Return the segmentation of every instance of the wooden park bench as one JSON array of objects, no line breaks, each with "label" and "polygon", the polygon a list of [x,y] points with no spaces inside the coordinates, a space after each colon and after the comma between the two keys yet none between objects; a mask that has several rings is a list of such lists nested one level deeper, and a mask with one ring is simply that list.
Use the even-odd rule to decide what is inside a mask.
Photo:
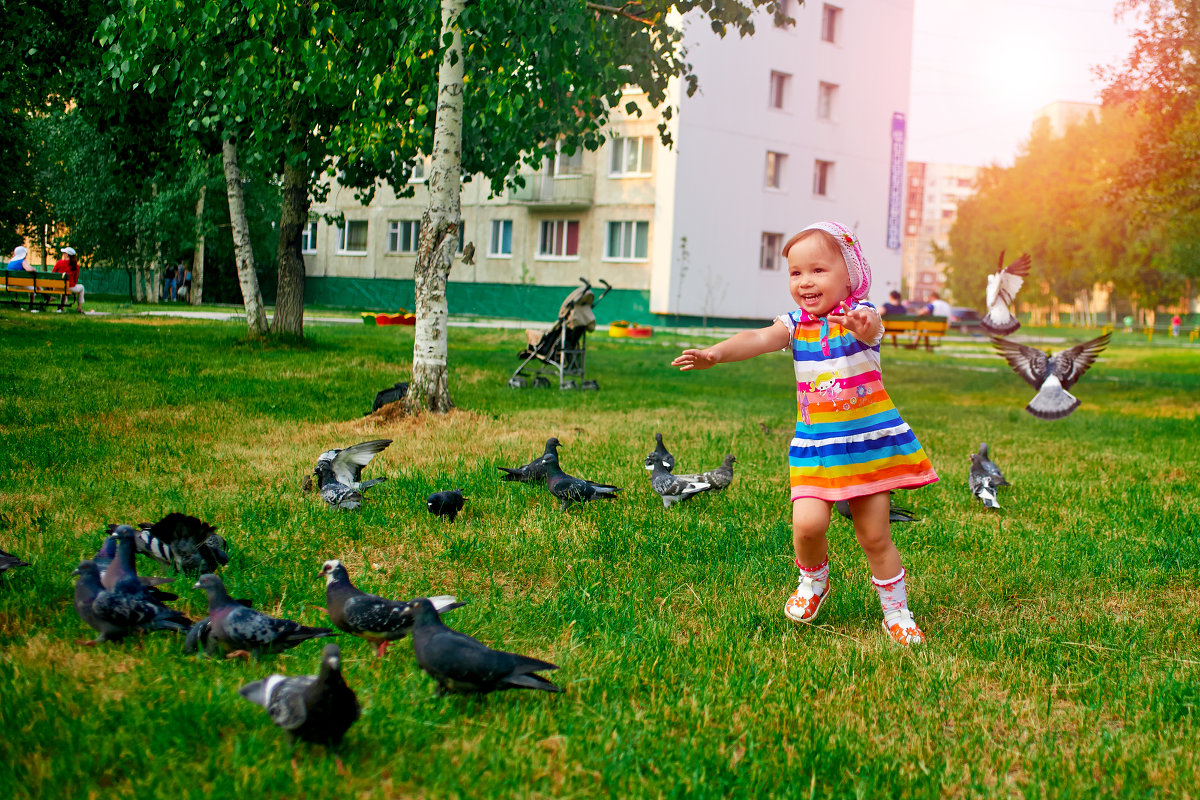
[{"label": "wooden park bench", "polygon": [[888,315],[883,317],[884,335],[892,338],[893,346],[898,346],[898,340],[902,335],[906,340],[905,347],[914,348],[924,345],[927,350],[932,350],[935,345],[940,343],[948,327],[948,318],[939,316],[917,315]]},{"label": "wooden park bench", "polygon": [[27,301],[29,309],[33,310],[35,302],[39,302],[44,307],[48,305],[52,297],[61,297],[68,294],[67,277],[66,273],[44,272],[31,272],[23,270],[2,270],[0,274],[0,290],[4,291],[4,301],[14,305],[24,305]]}]

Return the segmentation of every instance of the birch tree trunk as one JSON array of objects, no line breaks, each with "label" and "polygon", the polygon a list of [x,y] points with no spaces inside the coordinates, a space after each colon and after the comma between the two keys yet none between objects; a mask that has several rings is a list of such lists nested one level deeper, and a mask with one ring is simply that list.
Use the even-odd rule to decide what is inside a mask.
[{"label": "birch tree trunk", "polygon": [[447,339],[448,307],[446,297],[446,286],[457,244],[457,233],[461,223],[460,200],[461,147],[463,116],[463,65],[462,38],[456,22],[465,5],[465,0],[441,0],[442,37],[449,31],[453,37],[439,69],[439,90],[429,184],[430,202],[422,217],[422,226],[414,274],[416,323],[411,383],[405,401],[407,410],[414,412],[424,409],[438,413],[447,413],[453,406],[448,390]]},{"label": "birch tree trunk", "polygon": [[[309,199],[308,187],[309,177],[306,157],[302,156],[307,147],[307,139],[302,139],[296,146],[296,152],[284,163],[277,261],[278,275],[277,292],[273,325],[275,334],[286,333],[299,337],[303,337],[304,286],[305,267],[301,250],[300,236],[308,217]],[[300,125],[296,117],[292,116],[289,123],[294,136],[299,133]]]},{"label": "birch tree trunk", "polygon": [[191,305],[199,305],[202,301],[203,274],[205,239],[203,228],[203,218],[207,185],[200,184],[195,214],[196,218],[194,252],[191,273],[191,285],[188,289],[187,296],[187,302]]},{"label": "birch tree trunk", "polygon": [[250,334],[253,337],[265,337],[270,333],[255,271],[254,259],[243,196],[240,171],[238,166],[236,144],[227,139],[222,142],[223,162],[231,222],[236,265]]}]

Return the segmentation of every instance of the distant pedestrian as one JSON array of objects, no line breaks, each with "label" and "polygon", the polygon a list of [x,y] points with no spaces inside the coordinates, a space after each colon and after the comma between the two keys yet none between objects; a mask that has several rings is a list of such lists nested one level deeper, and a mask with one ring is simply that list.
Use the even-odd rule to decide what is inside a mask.
[{"label": "distant pedestrian", "polygon": [[[66,247],[61,250],[63,257],[57,261],[53,271],[57,273],[62,273],[66,275],[68,292],[75,295],[76,301],[76,310],[80,313],[84,313],[83,307],[85,292],[84,286],[78,280],[79,270],[77,253],[72,247]],[[63,295],[56,311],[60,313],[64,310],[66,295]]]},{"label": "distant pedestrian", "polygon": [[1171,319],[1171,336],[1175,337],[1179,337],[1182,323],[1181,317],[1176,313]]},{"label": "distant pedestrian", "polygon": [[190,302],[190,292],[192,281],[192,271],[185,261],[181,261],[177,271],[177,295],[180,301]]},{"label": "distant pedestrian", "polygon": [[176,278],[177,272],[174,265],[168,265],[164,273],[164,279],[162,295],[162,300],[177,300],[177,295]]}]

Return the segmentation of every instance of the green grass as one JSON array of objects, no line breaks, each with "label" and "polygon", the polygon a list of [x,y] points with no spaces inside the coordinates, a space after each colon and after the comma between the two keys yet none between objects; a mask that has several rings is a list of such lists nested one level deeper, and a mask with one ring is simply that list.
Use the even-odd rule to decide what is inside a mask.
[{"label": "green grass", "polygon": [[[885,383],[943,480],[900,497],[922,520],[893,530],[910,576],[910,598],[930,643],[910,653],[884,641],[877,601],[850,526],[836,516],[830,530],[835,590],[816,627],[796,627],[780,613],[793,584],[784,436],[764,437],[758,423],[785,429],[795,417],[789,362],[782,354],[690,375],[668,369],[669,358],[694,340],[660,330],[652,340],[589,339],[588,364],[600,392],[507,389],[521,337],[515,332],[451,329],[452,394],[459,409],[445,417],[364,419],[375,392],[405,377],[411,357],[412,329],[312,325],[301,347],[246,343],[239,324],[112,316],[32,315],[0,309],[0,546],[34,563],[0,578],[0,793],[15,797],[1011,797],[1183,796],[1200,784],[1200,595],[1199,427],[1200,349],[1122,334],[1075,390],[1084,405],[1066,420],[1045,424],[1022,411],[1033,392],[981,343],[949,342],[934,353],[884,348]],[[321,647],[312,642],[259,664],[188,658],[170,633],[91,649],[75,643],[92,635],[71,608],[72,568],[97,548],[105,523],[151,521],[176,509],[215,523],[231,542],[228,587],[268,611],[320,625],[325,558],[341,558],[359,587],[396,598],[450,592],[469,602],[446,621],[484,642],[555,661],[564,695],[514,691],[481,699],[437,697],[403,641],[379,662],[366,642],[342,636],[344,672],[365,707],[339,754],[301,745],[293,753],[262,711],[237,697],[237,687],[270,671],[312,673]],[[380,436],[397,440],[366,471],[387,478],[357,514],[335,514],[298,486],[321,450]],[[559,510],[543,489],[500,482],[495,467],[531,459],[550,435],[559,436],[568,472],[626,487],[620,500]],[[657,430],[688,472],[715,466],[726,451],[739,458],[733,487],[665,512],[640,464]],[[997,513],[985,511],[966,489],[967,456],[985,439],[1012,482]],[[426,494],[458,485],[469,501],[452,527],[424,512]],[[203,597],[180,579],[181,609],[202,617]],[[1076,341],[1096,332],[1056,331]]]}]

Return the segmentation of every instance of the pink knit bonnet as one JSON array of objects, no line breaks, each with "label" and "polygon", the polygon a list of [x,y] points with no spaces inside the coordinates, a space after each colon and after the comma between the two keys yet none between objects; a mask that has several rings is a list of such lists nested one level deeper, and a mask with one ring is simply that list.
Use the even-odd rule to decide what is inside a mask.
[{"label": "pink knit bonnet", "polygon": [[785,259],[791,247],[805,233],[812,230],[821,230],[831,235],[837,243],[843,257],[848,273],[851,290],[848,300],[852,303],[867,298],[871,284],[872,276],[870,267],[862,251],[859,239],[848,227],[836,222],[825,221],[812,224],[791,238],[784,247],[782,254]]}]

